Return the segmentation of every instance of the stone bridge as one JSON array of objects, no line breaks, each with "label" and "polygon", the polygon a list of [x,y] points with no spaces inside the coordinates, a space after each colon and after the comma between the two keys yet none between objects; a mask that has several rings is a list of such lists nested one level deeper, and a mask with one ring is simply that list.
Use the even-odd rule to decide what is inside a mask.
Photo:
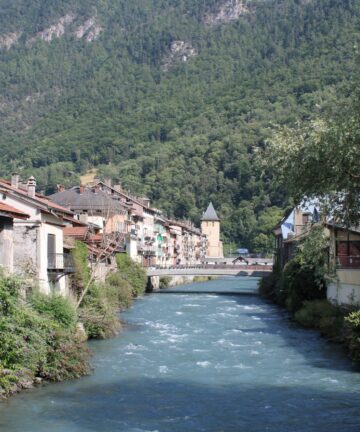
[{"label": "stone bridge", "polygon": [[161,277],[170,276],[244,276],[261,277],[269,275],[272,271],[272,265],[204,265],[200,266],[186,267],[182,266],[167,268],[148,268],[147,273],[148,277],[152,277],[156,276]]}]

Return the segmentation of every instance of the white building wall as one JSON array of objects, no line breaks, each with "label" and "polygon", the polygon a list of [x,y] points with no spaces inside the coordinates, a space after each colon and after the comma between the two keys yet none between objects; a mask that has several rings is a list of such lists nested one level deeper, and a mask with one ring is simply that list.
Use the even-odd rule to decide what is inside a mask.
[{"label": "white building wall", "polygon": [[13,271],[14,247],[13,240],[13,220],[6,218],[0,219],[0,268],[4,268],[7,272],[12,273]]},{"label": "white building wall", "polygon": [[52,291],[59,294],[66,295],[66,279],[64,274],[56,273],[49,275],[48,268],[48,235],[50,234],[55,235],[55,254],[63,254],[63,227],[54,225],[49,223],[54,222],[51,217],[46,216],[43,218],[49,222],[47,223],[42,223],[40,229],[40,275],[39,277],[41,290],[47,294]]},{"label": "white building wall", "polygon": [[9,205],[14,207],[30,216],[28,220],[14,219],[14,271],[20,275],[33,276],[39,280],[39,287],[41,292],[48,294],[52,291],[65,295],[67,291],[66,285],[66,278],[64,274],[48,274],[48,234],[54,234],[56,239],[55,246],[56,253],[63,254],[63,233],[62,220],[50,214],[44,214],[33,204],[8,196],[4,202]]},{"label": "white building wall", "polygon": [[360,306],[360,269],[352,269],[347,270],[338,270],[337,275],[338,279],[329,285],[327,291],[327,299],[331,302],[340,305],[347,305]]}]

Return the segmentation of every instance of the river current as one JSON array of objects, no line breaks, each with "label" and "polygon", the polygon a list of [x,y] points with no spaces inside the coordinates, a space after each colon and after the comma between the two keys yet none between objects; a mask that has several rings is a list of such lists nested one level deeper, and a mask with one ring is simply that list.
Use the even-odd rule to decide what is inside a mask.
[{"label": "river current", "polygon": [[[322,339],[316,332],[304,330],[291,323],[284,312],[254,296],[218,295],[210,293],[198,295],[189,293],[183,294],[151,294],[137,300],[132,308],[122,314],[125,330],[114,339],[92,343],[94,374],[76,381],[48,385],[25,392],[0,404],[0,432],[116,432],[186,432],[228,432],[232,431],[257,432],[323,432],[360,432],[360,373],[354,371],[341,348]],[[205,283],[182,286],[183,291],[197,290],[220,291],[255,290],[257,281],[250,278],[228,278]]]}]

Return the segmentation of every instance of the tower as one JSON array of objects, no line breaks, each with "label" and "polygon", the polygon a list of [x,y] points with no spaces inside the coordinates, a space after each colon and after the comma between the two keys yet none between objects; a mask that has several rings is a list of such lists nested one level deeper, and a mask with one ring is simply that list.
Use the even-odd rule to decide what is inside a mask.
[{"label": "tower", "polygon": [[220,240],[220,220],[217,215],[212,203],[210,203],[206,211],[203,215],[201,221],[201,229],[202,233],[206,235],[208,239],[207,257],[219,258],[223,258],[223,246]]}]

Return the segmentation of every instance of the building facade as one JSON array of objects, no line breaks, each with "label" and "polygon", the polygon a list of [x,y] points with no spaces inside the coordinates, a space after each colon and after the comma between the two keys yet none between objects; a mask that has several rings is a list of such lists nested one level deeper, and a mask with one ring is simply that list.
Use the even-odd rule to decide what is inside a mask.
[{"label": "building facade", "polygon": [[17,274],[35,279],[39,284],[40,290],[45,293],[55,292],[66,295],[69,285],[68,275],[73,271],[70,256],[64,252],[64,238],[63,231],[65,218],[73,218],[73,213],[67,209],[52,202],[42,195],[36,192],[36,180],[31,176],[26,183],[20,182],[18,174],[13,174],[10,182],[0,179],[0,203],[13,207],[29,217],[14,217],[13,222],[13,272]]}]

